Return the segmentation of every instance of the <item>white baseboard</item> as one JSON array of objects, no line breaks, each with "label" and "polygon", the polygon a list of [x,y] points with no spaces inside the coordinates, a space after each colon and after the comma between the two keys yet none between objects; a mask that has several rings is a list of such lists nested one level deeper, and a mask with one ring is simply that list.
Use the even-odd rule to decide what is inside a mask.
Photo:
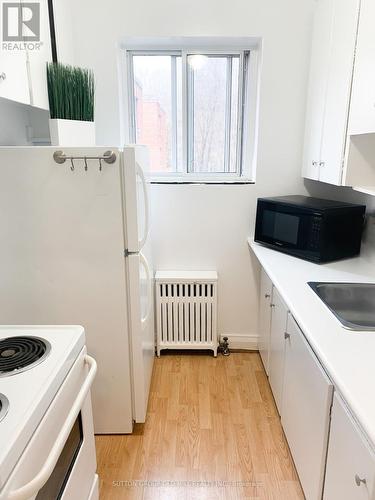
[{"label": "white baseboard", "polygon": [[219,337],[221,342],[224,336],[228,337],[229,347],[231,349],[258,350],[258,335],[252,334],[223,334]]}]

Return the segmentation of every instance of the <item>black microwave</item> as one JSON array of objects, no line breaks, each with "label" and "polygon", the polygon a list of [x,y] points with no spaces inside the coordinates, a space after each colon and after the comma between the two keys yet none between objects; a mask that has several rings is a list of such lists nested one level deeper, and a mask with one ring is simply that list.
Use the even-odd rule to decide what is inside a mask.
[{"label": "black microwave", "polygon": [[366,206],[296,195],[258,199],[255,232],[255,241],[277,250],[311,261],[321,263],[356,256],[360,251],[361,240]]}]

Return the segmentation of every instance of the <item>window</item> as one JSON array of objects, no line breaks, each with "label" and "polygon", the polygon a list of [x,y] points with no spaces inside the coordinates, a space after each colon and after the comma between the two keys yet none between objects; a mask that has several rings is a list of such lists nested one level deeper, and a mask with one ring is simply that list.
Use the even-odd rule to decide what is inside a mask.
[{"label": "window", "polygon": [[147,145],[150,152],[150,161],[153,180],[163,182],[223,182],[252,181],[255,137],[251,138],[251,131],[255,130],[256,108],[253,104],[256,85],[252,82],[251,50],[216,51],[208,50],[126,50],[128,103],[129,141]]}]

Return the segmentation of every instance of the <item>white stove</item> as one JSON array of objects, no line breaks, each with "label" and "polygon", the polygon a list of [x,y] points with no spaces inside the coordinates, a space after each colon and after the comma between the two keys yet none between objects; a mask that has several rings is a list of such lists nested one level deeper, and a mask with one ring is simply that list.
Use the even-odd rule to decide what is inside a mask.
[{"label": "white stove", "polygon": [[91,408],[90,387],[96,372],[96,362],[86,354],[84,329],[78,326],[2,326],[0,332],[0,500],[60,499],[98,499],[95,452]]}]

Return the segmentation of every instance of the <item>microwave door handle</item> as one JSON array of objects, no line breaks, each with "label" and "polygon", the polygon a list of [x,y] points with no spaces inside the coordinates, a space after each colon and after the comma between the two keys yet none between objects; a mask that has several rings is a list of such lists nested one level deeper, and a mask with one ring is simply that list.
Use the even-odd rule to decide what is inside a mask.
[{"label": "microwave door handle", "polygon": [[27,500],[34,497],[47,481],[51,475],[53,471],[76,419],[93,382],[97,369],[96,361],[91,357],[85,354],[84,361],[89,367],[89,371],[85,380],[62,428],[51,450],[47,459],[38,473],[30,482],[15,490],[10,492],[7,497],[8,500]]}]

